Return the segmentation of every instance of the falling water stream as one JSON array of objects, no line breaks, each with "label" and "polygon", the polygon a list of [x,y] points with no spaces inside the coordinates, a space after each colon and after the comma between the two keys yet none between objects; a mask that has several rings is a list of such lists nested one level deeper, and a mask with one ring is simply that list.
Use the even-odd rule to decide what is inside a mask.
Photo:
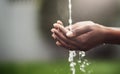
[{"label": "falling water stream", "polygon": [[[87,59],[84,59],[85,55],[85,52],[83,51],[79,51],[79,58],[76,64],[75,59],[75,58],[77,55],[76,51],[71,51],[70,49],[69,53],[69,57],[68,60],[70,63],[70,69],[72,73],[73,74],[77,73],[76,72],[76,71],[75,67],[78,62],[80,70],[81,71],[86,74],[91,74],[89,73],[91,72],[86,70],[87,65],[88,67],[90,63],[89,63]],[[71,32],[72,30],[72,26],[71,28],[72,24],[72,4],[71,0],[69,0],[68,9],[69,7],[69,18],[68,23],[69,21],[69,28]]]}]

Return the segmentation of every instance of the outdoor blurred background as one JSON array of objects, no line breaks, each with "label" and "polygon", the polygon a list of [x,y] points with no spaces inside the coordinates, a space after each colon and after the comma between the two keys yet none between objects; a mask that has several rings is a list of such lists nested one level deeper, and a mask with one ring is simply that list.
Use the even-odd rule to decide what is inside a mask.
[{"label": "outdoor blurred background", "polygon": [[[64,25],[68,26],[68,0],[0,0],[0,74],[71,74],[69,68],[69,63],[67,62],[68,54],[68,50],[60,47],[55,46],[55,41],[52,39],[50,29],[52,28],[52,24],[59,20],[63,21]],[[120,27],[120,0],[72,0],[72,6],[73,4],[72,10],[72,14],[73,22],[85,21],[89,21],[90,20],[103,25],[107,26],[116,27]],[[87,52],[86,53],[86,57],[91,63],[90,68],[89,66],[90,71],[92,68],[92,73],[90,74],[120,74],[120,46],[118,45],[111,45],[105,44],[107,45],[102,45]],[[77,74],[85,74],[81,72],[80,73],[78,66],[77,67]]]}]

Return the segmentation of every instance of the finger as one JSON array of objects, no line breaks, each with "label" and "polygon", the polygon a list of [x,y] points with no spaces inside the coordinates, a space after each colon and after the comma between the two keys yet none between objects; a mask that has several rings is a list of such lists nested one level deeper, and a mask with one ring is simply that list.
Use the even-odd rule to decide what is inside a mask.
[{"label": "finger", "polygon": [[59,29],[59,25],[61,24],[55,23],[54,22],[53,26],[55,29]]},{"label": "finger", "polygon": [[54,33],[54,29],[56,28],[52,28],[51,31],[53,33]]},{"label": "finger", "polygon": [[58,20],[57,23],[58,24],[63,25],[62,21]]},{"label": "finger", "polygon": [[53,28],[52,27],[51,32],[55,33],[55,30],[57,29]]},{"label": "finger", "polygon": [[67,35],[65,34],[69,31],[67,26],[67,29],[64,27],[60,25],[59,28],[59,30],[64,34],[62,35]]},{"label": "finger", "polygon": [[61,46],[62,45],[58,40],[56,43],[57,46]]},{"label": "finger", "polygon": [[73,30],[66,33],[66,36],[71,38],[76,37],[85,33],[89,32],[90,31],[89,27],[85,26],[80,26],[82,27],[79,27],[75,29],[73,29]]},{"label": "finger", "polygon": [[55,29],[53,29],[54,32],[56,36],[63,40],[64,41],[69,43],[67,38],[59,31]]},{"label": "finger", "polygon": [[87,25],[91,25],[96,24],[94,22],[90,21],[80,21],[82,22],[78,22],[72,25],[72,27],[73,29],[78,27],[81,26]]},{"label": "finger", "polygon": [[56,24],[55,22],[54,26],[55,28],[60,30],[65,36],[66,34],[69,30],[67,29],[65,29],[65,27],[59,24]]},{"label": "finger", "polygon": [[76,47],[76,48],[79,47],[79,44],[75,42],[74,43],[74,39],[73,41],[67,38],[65,38],[67,37],[62,34],[57,30],[54,31],[56,32],[54,32],[56,36],[56,38],[67,44],[69,44]]},{"label": "finger", "polygon": [[59,29],[59,25],[62,25],[63,27],[63,25],[62,21],[58,20],[57,23],[55,23],[53,24],[54,28]]},{"label": "finger", "polygon": [[56,36],[53,32],[52,36],[56,41]]},{"label": "finger", "polygon": [[95,23],[91,21],[82,21],[84,22],[79,22],[74,24],[70,27],[72,27],[72,33],[70,32],[69,31],[66,35],[69,37],[75,37],[90,31],[89,25],[94,25]]},{"label": "finger", "polygon": [[76,50],[76,47],[65,43],[63,42],[60,41],[62,40],[58,40],[56,43],[57,46],[60,46],[67,49],[72,50]]},{"label": "finger", "polygon": [[67,49],[71,48],[70,47],[69,44],[68,44],[59,38],[57,38],[57,40],[56,45],[59,46],[63,47]]}]

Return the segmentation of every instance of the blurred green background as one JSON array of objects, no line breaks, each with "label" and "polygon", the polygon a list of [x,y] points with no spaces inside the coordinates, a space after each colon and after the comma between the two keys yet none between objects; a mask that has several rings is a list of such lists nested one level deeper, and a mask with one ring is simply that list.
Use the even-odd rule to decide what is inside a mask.
[{"label": "blurred green background", "polygon": [[[3,74],[71,74],[69,67],[69,63],[66,61],[57,61],[55,62],[48,62],[50,63],[46,62],[36,62],[32,63],[34,62],[20,63],[9,63],[5,64],[4,62],[4,64],[0,64],[0,73]],[[98,61],[94,61],[90,62],[93,63],[89,66],[90,67],[86,69],[89,71],[91,71],[91,74],[119,74],[120,72],[120,65],[119,61],[110,61],[112,60],[108,61],[102,60],[102,61],[100,60],[96,60]],[[77,64],[76,69],[76,74],[87,74],[85,73],[84,73],[79,70],[79,66]]]},{"label": "blurred green background", "polygon": [[[69,62],[67,61],[68,55],[68,50],[64,49],[65,48],[58,47],[55,45],[55,41],[52,39],[50,29],[52,28],[52,24],[59,20],[63,21],[64,25],[67,26],[68,24],[68,0],[0,0],[0,74],[71,74],[69,67]],[[103,25],[113,27],[120,27],[120,0],[72,0],[72,13],[73,23],[83,21],[88,21],[90,20]],[[92,73],[90,74],[120,74],[120,46],[118,45],[110,45],[106,44],[108,45],[102,45],[98,47],[94,48],[89,51],[86,52],[86,57],[89,61],[91,64],[87,69],[92,71]],[[76,68],[77,71],[76,74],[84,74],[79,69],[79,65],[77,65]]]}]

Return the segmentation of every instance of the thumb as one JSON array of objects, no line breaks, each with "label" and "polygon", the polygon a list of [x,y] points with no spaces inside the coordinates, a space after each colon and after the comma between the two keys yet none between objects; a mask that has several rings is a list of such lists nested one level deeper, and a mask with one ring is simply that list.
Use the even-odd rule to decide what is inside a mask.
[{"label": "thumb", "polygon": [[66,36],[71,38],[75,36],[75,35],[72,31],[68,31],[66,34]]},{"label": "thumb", "polygon": [[80,22],[75,25],[76,27],[71,30],[73,31],[68,31],[66,34],[66,36],[71,38],[72,37],[76,37],[80,35],[84,34],[90,31],[91,31],[91,30],[88,25],[96,24],[90,21],[86,21],[84,22]]},{"label": "thumb", "polygon": [[85,27],[80,27],[82,28],[75,29],[71,31],[68,31],[66,34],[67,37],[71,38],[76,37],[80,35],[84,34],[90,31],[90,30]]}]

